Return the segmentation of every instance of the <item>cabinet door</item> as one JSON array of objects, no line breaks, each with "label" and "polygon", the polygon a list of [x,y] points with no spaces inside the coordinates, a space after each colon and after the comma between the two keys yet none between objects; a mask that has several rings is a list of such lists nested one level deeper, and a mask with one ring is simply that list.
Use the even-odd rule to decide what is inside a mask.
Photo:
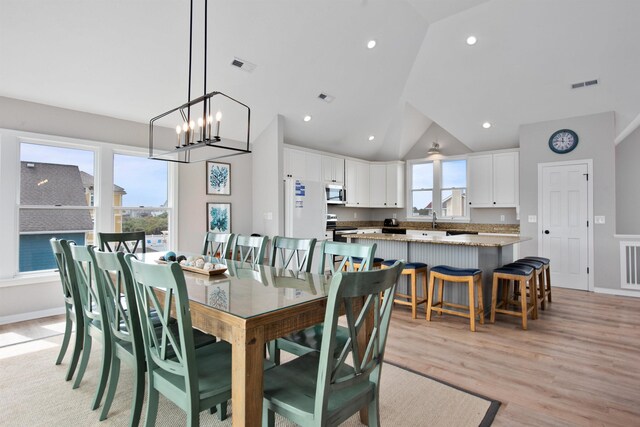
[{"label": "cabinet door", "polygon": [[370,207],[387,207],[387,165],[383,164],[370,164],[370,176],[369,185]]},{"label": "cabinet door", "polygon": [[304,160],[303,164],[305,169],[303,172],[303,179],[320,182],[322,181],[322,156],[318,154],[306,152],[303,152],[304,156]]},{"label": "cabinet door", "polygon": [[306,157],[304,152],[296,150],[285,148],[284,151],[284,178],[289,178],[306,179],[305,175],[306,161]]},{"label": "cabinet door", "polygon": [[518,169],[518,152],[508,152],[508,153],[493,154],[493,201],[495,206],[506,207],[513,207],[518,205],[519,182]]},{"label": "cabinet door", "polygon": [[333,170],[334,166],[333,157],[329,156],[324,156],[323,154],[322,159],[322,178],[324,182],[334,182],[334,172]]},{"label": "cabinet door", "polygon": [[492,155],[481,155],[479,156],[470,156],[468,159],[468,200],[469,207],[488,207],[493,206],[493,160]]},{"label": "cabinet door", "polygon": [[357,186],[356,190],[357,194],[357,203],[358,207],[369,207],[370,204],[369,187],[370,176],[369,163],[359,162],[357,164]]},{"label": "cabinet door", "polygon": [[343,184],[345,179],[345,162],[343,158],[333,158],[333,177],[336,183],[341,184]]},{"label": "cabinet door", "polygon": [[354,161],[350,160],[345,161],[346,178],[345,182],[346,192],[346,206],[357,206],[357,174],[358,172],[357,167],[358,163]]},{"label": "cabinet door", "polygon": [[386,206],[389,207],[399,208],[404,207],[404,164],[398,164],[394,163],[386,165]]}]

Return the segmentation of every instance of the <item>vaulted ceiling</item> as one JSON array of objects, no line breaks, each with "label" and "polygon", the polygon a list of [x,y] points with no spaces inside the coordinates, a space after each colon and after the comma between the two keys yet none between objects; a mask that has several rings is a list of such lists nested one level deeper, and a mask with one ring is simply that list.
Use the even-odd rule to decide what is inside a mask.
[{"label": "vaulted ceiling", "polygon": [[[219,90],[251,106],[253,138],[259,135],[278,113],[285,117],[285,142],[372,160],[402,158],[434,122],[474,151],[518,146],[518,129],[521,124],[609,111],[616,113],[616,138],[627,133],[640,117],[640,59],[637,44],[640,34],[640,2],[633,0],[399,0],[387,1],[363,0],[323,1],[318,0],[236,1],[209,0],[208,91]],[[0,95],[146,123],[152,117],[187,101],[189,10],[188,0],[65,0],[50,2],[31,0],[0,0]],[[202,0],[195,0],[193,96],[202,94]],[[258,65],[252,73],[230,66],[234,56]],[[599,79],[597,86],[571,90],[571,83]],[[336,98],[329,104],[316,98],[321,91]],[[225,122],[225,130],[242,129],[239,123]],[[474,47],[464,43],[469,34],[479,39]],[[378,42],[374,50],[365,48],[371,38]],[[481,127],[485,120],[493,124],[488,130]],[[308,114],[312,116],[310,123],[301,120]]]}]

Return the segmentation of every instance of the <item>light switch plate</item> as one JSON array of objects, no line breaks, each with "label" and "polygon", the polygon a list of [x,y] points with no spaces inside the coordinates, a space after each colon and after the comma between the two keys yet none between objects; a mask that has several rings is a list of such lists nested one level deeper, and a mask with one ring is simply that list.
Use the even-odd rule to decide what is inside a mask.
[{"label": "light switch plate", "polygon": [[594,219],[595,224],[605,224],[605,216],[595,216]]},{"label": "light switch plate", "polygon": [[503,222],[505,221],[505,215],[500,215],[500,221]]},{"label": "light switch plate", "polygon": [[535,215],[529,215],[528,218],[528,222],[531,223],[536,223],[537,221],[537,216]]}]

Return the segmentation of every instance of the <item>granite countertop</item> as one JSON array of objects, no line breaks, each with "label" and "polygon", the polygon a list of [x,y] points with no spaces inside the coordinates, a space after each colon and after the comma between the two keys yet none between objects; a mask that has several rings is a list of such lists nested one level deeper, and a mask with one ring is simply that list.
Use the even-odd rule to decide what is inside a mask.
[{"label": "granite countertop", "polygon": [[[465,223],[441,222],[437,224],[436,231],[448,231],[478,233],[496,233],[519,234],[519,224],[487,224]],[[347,226],[362,229],[379,229],[384,227],[379,221],[339,221],[337,226]],[[423,230],[427,231],[432,230],[432,223],[429,221],[400,221],[399,228]]]},{"label": "granite countertop", "polygon": [[400,242],[411,242],[435,244],[471,246],[482,247],[502,247],[511,245],[531,239],[527,237],[500,236],[482,235],[472,235],[468,234],[452,236],[425,236],[397,234],[350,234],[343,236],[347,238],[354,238],[368,240],[388,240]]}]

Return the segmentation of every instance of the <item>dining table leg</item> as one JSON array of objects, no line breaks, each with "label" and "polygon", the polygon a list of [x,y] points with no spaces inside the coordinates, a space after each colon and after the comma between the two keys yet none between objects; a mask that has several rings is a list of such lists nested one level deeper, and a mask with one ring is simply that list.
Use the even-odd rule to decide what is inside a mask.
[{"label": "dining table leg", "polygon": [[262,422],[263,382],[264,331],[262,326],[249,329],[237,327],[233,331],[232,354],[232,422],[234,427],[247,426],[259,426]]}]

